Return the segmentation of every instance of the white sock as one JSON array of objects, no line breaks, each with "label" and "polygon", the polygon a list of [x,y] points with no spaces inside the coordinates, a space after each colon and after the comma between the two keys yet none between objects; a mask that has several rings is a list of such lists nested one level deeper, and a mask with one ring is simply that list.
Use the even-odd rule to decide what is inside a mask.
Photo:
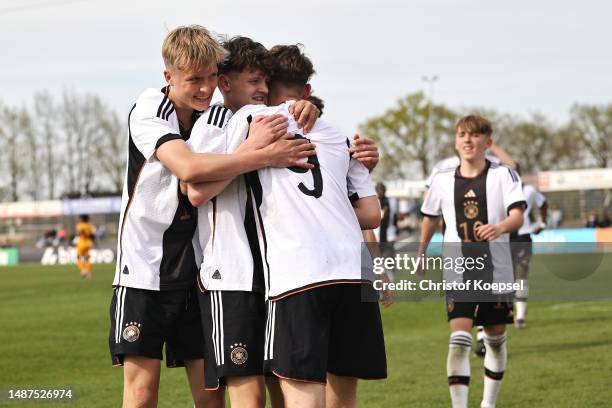
[{"label": "white sock", "polygon": [[516,282],[522,285],[522,289],[517,290],[515,294],[516,314],[516,319],[526,319],[527,303],[528,295],[529,291],[528,286],[528,279],[517,279]]},{"label": "white sock", "polygon": [[464,331],[457,331],[450,334],[449,345],[449,351],[447,359],[447,373],[448,377],[450,394],[453,408],[467,408],[470,376],[470,363],[469,359],[471,347],[472,337],[471,333]]},{"label": "white sock", "polygon": [[504,334],[493,336],[485,335],[484,341],[486,352],[484,362],[485,371],[484,384],[483,399],[481,403],[481,408],[495,408],[497,397],[500,389],[507,362],[506,332]]},{"label": "white sock", "polygon": [[527,305],[527,301],[525,300],[518,300],[515,302],[516,308],[516,316],[515,316],[517,320],[524,320],[526,319]]},{"label": "white sock", "polygon": [[477,336],[476,334],[477,341],[484,339],[485,333],[484,335],[484,330],[483,326],[477,326]]}]

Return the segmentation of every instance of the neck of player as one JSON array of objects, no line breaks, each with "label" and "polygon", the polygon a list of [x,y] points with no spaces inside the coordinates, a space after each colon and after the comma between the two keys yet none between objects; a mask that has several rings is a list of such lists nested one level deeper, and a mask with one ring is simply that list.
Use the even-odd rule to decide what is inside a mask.
[{"label": "neck of player", "polygon": [[486,161],[485,157],[476,157],[468,160],[466,159],[461,159],[460,170],[460,174],[464,177],[471,178],[476,177],[481,174],[484,170],[486,166]]},{"label": "neck of player", "polygon": [[168,97],[174,106],[179,123],[183,131],[190,131],[193,124],[191,122],[194,109],[187,105],[181,103],[178,98],[174,97],[173,91],[173,87],[171,87],[168,93]]}]

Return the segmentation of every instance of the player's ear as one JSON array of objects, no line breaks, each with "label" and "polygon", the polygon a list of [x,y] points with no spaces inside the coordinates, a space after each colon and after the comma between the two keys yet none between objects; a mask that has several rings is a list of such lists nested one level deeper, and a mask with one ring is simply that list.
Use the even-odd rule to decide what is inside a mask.
[{"label": "player's ear", "polygon": [[166,69],[163,73],[164,75],[165,80],[168,84],[172,85],[171,83],[172,75],[170,71]]},{"label": "player's ear", "polygon": [[223,74],[220,74],[218,78],[218,85],[221,90],[225,92],[229,92],[231,87],[229,79],[227,75]]},{"label": "player's ear", "polygon": [[306,99],[310,97],[312,93],[312,88],[310,84],[305,84],[303,90],[302,95],[302,99]]},{"label": "player's ear", "polygon": [[486,147],[489,148],[490,148],[493,143],[492,137],[490,136],[488,136],[486,141]]}]

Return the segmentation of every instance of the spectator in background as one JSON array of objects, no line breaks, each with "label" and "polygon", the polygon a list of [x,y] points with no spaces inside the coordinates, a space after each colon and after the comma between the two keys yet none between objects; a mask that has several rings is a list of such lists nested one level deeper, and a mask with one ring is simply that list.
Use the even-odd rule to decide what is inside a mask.
[{"label": "spectator in background", "polygon": [[593,211],[592,211],[587,218],[587,220],[585,226],[587,228],[594,228],[598,226],[599,222],[599,220],[595,212]]},{"label": "spectator in background", "polygon": [[548,224],[550,228],[555,229],[559,227],[561,225],[563,216],[562,210],[557,206],[553,206],[549,214],[547,224]]},{"label": "spectator in background", "polygon": [[44,248],[49,247],[54,245],[54,242],[56,238],[56,231],[53,229],[48,229],[50,230],[45,230],[42,237],[37,241],[36,246],[36,247],[40,248]]},{"label": "spectator in background", "polygon": [[100,226],[96,228],[94,235],[94,240],[97,241],[103,241],[106,237],[106,226],[104,225],[100,225]]},{"label": "spectator in background", "polygon": [[66,244],[68,236],[66,229],[63,226],[57,233],[54,243],[54,246],[58,246],[64,244]]},{"label": "spectator in background", "polygon": [[601,216],[598,221],[596,225],[596,227],[605,228],[610,227],[611,223],[610,219],[605,209],[601,211]]},{"label": "spectator in background", "polygon": [[379,229],[379,243],[388,243],[387,231],[389,227],[391,210],[389,200],[386,196],[386,186],[382,182],[378,182],[375,187],[378,198],[380,203],[381,213],[381,221]]},{"label": "spectator in background", "polygon": [[417,208],[416,203],[412,200],[404,199],[400,199],[398,203],[397,226],[397,231],[398,235],[403,234],[409,234],[415,231],[418,227],[419,222],[416,210]]}]

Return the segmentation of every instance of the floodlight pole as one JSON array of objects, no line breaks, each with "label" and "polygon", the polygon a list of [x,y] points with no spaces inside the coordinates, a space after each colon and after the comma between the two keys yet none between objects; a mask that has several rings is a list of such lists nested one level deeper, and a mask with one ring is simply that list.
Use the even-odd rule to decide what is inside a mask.
[{"label": "floodlight pole", "polygon": [[434,83],[439,79],[437,75],[430,76],[423,76],[421,79],[429,85],[429,98],[428,121],[428,137],[432,142],[434,137],[433,122],[433,103],[434,87]]}]

